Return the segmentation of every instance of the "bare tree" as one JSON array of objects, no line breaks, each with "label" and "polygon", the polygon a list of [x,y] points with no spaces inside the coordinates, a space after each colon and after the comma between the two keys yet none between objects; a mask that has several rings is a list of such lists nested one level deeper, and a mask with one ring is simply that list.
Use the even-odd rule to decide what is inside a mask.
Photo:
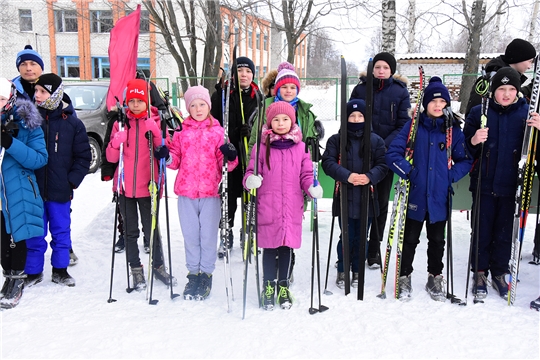
[{"label": "bare tree", "polygon": [[536,0],[533,6],[533,10],[531,15],[531,19],[529,24],[529,28],[528,41],[534,44],[535,36],[538,37],[538,35],[536,32],[536,26],[539,21],[540,21],[538,17],[540,4],[540,0]]},{"label": "bare tree", "polygon": [[393,54],[395,53],[396,43],[396,7],[395,0],[382,0],[382,50]]},{"label": "bare tree", "polygon": [[409,0],[409,4],[407,12],[408,26],[408,32],[407,41],[408,49],[408,53],[412,53],[415,52],[415,34],[417,17],[416,16],[416,0]]}]

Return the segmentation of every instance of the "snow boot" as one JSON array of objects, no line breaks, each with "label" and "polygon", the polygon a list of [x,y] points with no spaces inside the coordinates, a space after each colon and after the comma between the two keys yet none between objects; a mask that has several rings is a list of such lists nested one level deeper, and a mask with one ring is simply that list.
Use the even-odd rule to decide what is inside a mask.
[{"label": "snow boot", "polygon": [[411,276],[410,274],[406,276],[400,276],[398,280],[398,299],[402,301],[407,301],[411,299],[412,287],[411,280]]},{"label": "snow boot", "polygon": [[445,282],[442,275],[435,275],[429,274],[427,282],[425,288],[428,293],[433,300],[437,301],[446,302],[446,296],[445,291],[443,286]]},{"label": "snow boot", "polygon": [[478,271],[476,276],[476,273],[473,273],[473,287],[472,291],[473,295],[475,295],[477,299],[484,299],[486,298],[488,293],[487,288],[487,278],[484,271]]},{"label": "snow boot", "polygon": [[505,299],[506,301],[508,298],[508,283],[506,282],[505,275],[507,274],[503,274],[498,276],[493,276],[493,273],[492,275],[492,279],[491,283],[493,287],[497,291],[501,298]]},{"label": "snow boot", "polygon": [[69,256],[70,256],[69,266],[73,266],[77,264],[79,259],[78,258],[75,253],[74,253],[72,248],[70,248],[70,252]]},{"label": "snow boot", "polygon": [[277,300],[280,305],[281,309],[289,309],[291,308],[293,303],[293,299],[289,289],[289,285],[287,280],[281,280],[279,283],[279,290]]},{"label": "snow boot", "polygon": [[151,253],[150,252],[150,243],[145,237],[143,241],[144,245],[144,252],[147,254]]},{"label": "snow boot", "polygon": [[199,285],[199,274],[189,273],[188,272],[187,279],[188,277],[188,282],[185,287],[183,294],[184,299],[187,300],[194,300],[195,298],[195,294]]},{"label": "snow boot", "polygon": [[212,274],[202,273],[200,273],[199,278],[199,282],[195,295],[195,300],[202,301],[204,301],[210,294],[212,286]]},{"label": "snow boot", "polygon": [[531,309],[536,309],[534,310],[540,311],[540,297],[539,297],[535,300],[531,301],[530,306]]},{"label": "snow boot", "polygon": [[124,236],[121,234],[118,239],[118,240],[115,245],[115,252],[118,253],[122,253],[125,251],[125,247]]},{"label": "snow boot", "polygon": [[66,268],[61,269],[53,267],[52,272],[52,282],[62,285],[73,287],[75,286],[75,279],[69,275]]},{"label": "snow boot", "polygon": [[373,255],[374,254],[369,254],[367,260],[369,270],[370,269],[379,269],[381,266],[381,260],[380,253],[378,250],[377,253]]},{"label": "snow boot", "polygon": [[5,280],[2,287],[0,291],[0,299],[4,298],[7,292],[10,285],[11,279],[10,272],[5,270],[3,270],[3,275],[5,278]]},{"label": "snow boot", "polygon": [[25,287],[30,287],[42,282],[43,278],[43,272],[36,274],[30,274],[32,275],[27,274],[27,277],[25,281]]},{"label": "snow boot", "polygon": [[351,287],[356,288],[358,288],[359,282],[359,274],[358,272],[354,272],[353,275],[351,285]]},{"label": "snow boot", "polygon": [[11,270],[9,275],[4,275],[10,278],[10,281],[4,297],[0,301],[0,307],[4,309],[9,309],[13,308],[18,305],[22,296],[23,292],[26,275],[23,270]]},{"label": "snow boot", "polygon": [[263,290],[261,295],[262,301],[262,306],[264,310],[266,310],[270,311],[274,309],[275,301],[275,285],[276,285],[275,281],[267,281],[265,282],[266,284],[264,290]]},{"label": "snow boot", "polygon": [[[155,268],[154,269],[154,277],[162,282],[166,285],[169,286],[170,284],[171,276],[168,274],[164,265],[159,266],[161,267]],[[174,277],[172,277],[172,284],[173,286],[177,286],[177,279]]]},{"label": "snow boot", "polygon": [[344,289],[345,287],[345,273],[343,272],[338,272],[336,280],[336,286],[340,289]]},{"label": "snow boot", "polygon": [[134,290],[140,292],[145,289],[146,289],[146,282],[144,276],[143,268],[142,265],[139,267],[132,267],[131,270],[132,275],[133,279],[133,286]]}]

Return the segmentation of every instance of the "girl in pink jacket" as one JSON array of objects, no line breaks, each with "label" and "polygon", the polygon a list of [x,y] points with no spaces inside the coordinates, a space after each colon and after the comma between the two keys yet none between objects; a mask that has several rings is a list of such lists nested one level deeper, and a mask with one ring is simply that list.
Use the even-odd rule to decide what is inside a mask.
[{"label": "girl in pink jacket", "polygon": [[[135,79],[128,82],[126,91],[125,100],[128,106],[126,114],[127,120],[122,131],[119,131],[119,122],[114,123],[106,153],[107,160],[112,163],[119,163],[120,147],[123,143],[123,177],[119,194],[119,207],[124,223],[126,238],[126,254],[133,278],[133,286],[135,290],[142,291],[146,286],[142,265],[140,259],[137,241],[139,237],[139,221],[137,211],[138,207],[145,239],[150,239],[151,227],[151,201],[149,187],[151,178],[149,141],[147,138],[149,131],[152,135],[154,147],[161,145],[162,135],[159,127],[160,121],[156,108],[151,107],[152,117],[148,118],[148,85],[143,79]],[[155,231],[152,267],[154,267],[154,277],[168,285],[170,278],[164,267],[161,243],[157,230]],[[154,163],[154,182],[158,182],[158,162],[157,159]],[[112,191],[117,192],[118,167],[115,172]]]},{"label": "girl in pink jacket", "polygon": [[184,95],[186,106],[190,115],[183,121],[181,132],[175,132],[170,148],[170,157],[167,162],[169,168],[179,170],[175,181],[174,190],[178,197],[178,212],[184,241],[188,282],[185,287],[183,294],[185,300],[205,300],[210,294],[212,283],[212,275],[217,257],[217,243],[221,204],[219,190],[222,174],[222,168],[225,156],[228,161],[228,171],[232,171],[238,163],[236,150],[232,144],[224,142],[224,129],[217,120],[210,115],[211,102],[208,90],[201,86],[195,86],[188,89]]},{"label": "girl in pink jacket", "polygon": [[[244,178],[244,185],[248,190],[257,189],[258,209],[257,236],[258,246],[263,248],[263,273],[264,289],[262,293],[263,306],[264,310],[273,310],[276,281],[279,287],[277,300],[283,310],[292,307],[292,299],[289,289],[289,274],[291,267],[291,257],[292,249],[297,249],[301,247],[302,222],[304,207],[304,192],[315,198],[321,198],[323,194],[321,185],[313,186],[313,165],[302,138],[302,133],[296,122],[295,109],[285,101],[271,103],[266,112],[267,123],[262,126],[260,150],[258,156],[256,149],[252,151],[249,165]],[[254,174],[254,161],[258,161],[258,175]],[[276,255],[279,260],[276,265]]]}]

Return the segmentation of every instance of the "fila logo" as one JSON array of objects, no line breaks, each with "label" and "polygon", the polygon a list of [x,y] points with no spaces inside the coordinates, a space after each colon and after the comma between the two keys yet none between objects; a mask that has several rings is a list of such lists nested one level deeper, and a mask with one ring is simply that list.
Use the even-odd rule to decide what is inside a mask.
[{"label": "fila logo", "polygon": [[511,80],[505,76],[505,78],[504,76],[501,80],[501,83],[505,84],[505,85]]},{"label": "fila logo", "polygon": [[145,95],[144,90],[140,89],[142,90],[137,89],[133,89],[129,92],[132,93],[139,94],[144,96]]}]

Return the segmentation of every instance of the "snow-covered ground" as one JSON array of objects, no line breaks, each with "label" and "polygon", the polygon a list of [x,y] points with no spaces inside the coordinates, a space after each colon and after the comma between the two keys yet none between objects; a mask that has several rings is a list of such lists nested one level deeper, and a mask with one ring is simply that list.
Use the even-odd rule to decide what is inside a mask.
[{"label": "snow-covered ground", "polygon": [[[375,296],[380,292],[381,278],[379,271],[366,269],[364,301],[358,301],[354,291],[346,297],[335,285],[337,226],[334,232],[328,288],[334,295],[322,295],[322,303],[330,309],[323,313],[309,315],[312,236],[310,229],[310,212],[305,213],[303,246],[297,253],[292,291],[296,301],[289,311],[279,309],[269,312],[259,310],[253,265],[249,269],[246,318],[242,321],[242,290],[243,266],[239,244],[236,240],[231,263],[234,287],[234,299],[231,303],[231,312],[227,312],[223,263],[218,259],[211,296],[205,302],[185,301],[181,296],[171,301],[169,289],[161,283],[154,282],[153,298],[159,300],[158,305],[148,305],[144,293],[126,293],[126,271],[125,254],[116,255],[112,292],[116,302],[108,303],[110,282],[114,209],[110,182],[101,182],[99,173],[88,175],[76,193],[72,206],[72,240],[80,263],[68,269],[78,283],[73,289],[51,283],[50,249],[47,253],[44,282],[26,290],[20,304],[15,309],[1,312],[1,357],[7,359],[143,358],[154,359],[185,358],[375,358],[447,359],[468,358],[539,358],[539,313],[529,309],[529,302],[540,295],[539,268],[530,264],[535,215],[531,215],[527,228],[516,304],[510,307],[491,290],[484,304],[474,304],[469,292],[467,306],[432,301],[424,290],[426,279],[426,240],[423,232],[414,263],[416,269],[412,277],[413,299],[405,303],[392,299],[381,300]],[[453,211],[454,293],[464,300],[470,235],[467,212]],[[168,170],[169,210],[173,272],[179,281],[174,293],[181,293],[186,281],[184,250],[173,186],[176,172]],[[331,222],[331,199],[321,199],[319,203],[320,256],[324,289]],[[165,204],[162,200],[160,214],[162,234],[165,242]],[[328,138],[340,125],[336,122],[325,122]],[[392,261],[387,289],[393,291],[394,260]],[[141,258],[147,268],[148,255],[143,254],[141,241]],[[236,237],[241,224],[237,220],[234,230]]]}]

